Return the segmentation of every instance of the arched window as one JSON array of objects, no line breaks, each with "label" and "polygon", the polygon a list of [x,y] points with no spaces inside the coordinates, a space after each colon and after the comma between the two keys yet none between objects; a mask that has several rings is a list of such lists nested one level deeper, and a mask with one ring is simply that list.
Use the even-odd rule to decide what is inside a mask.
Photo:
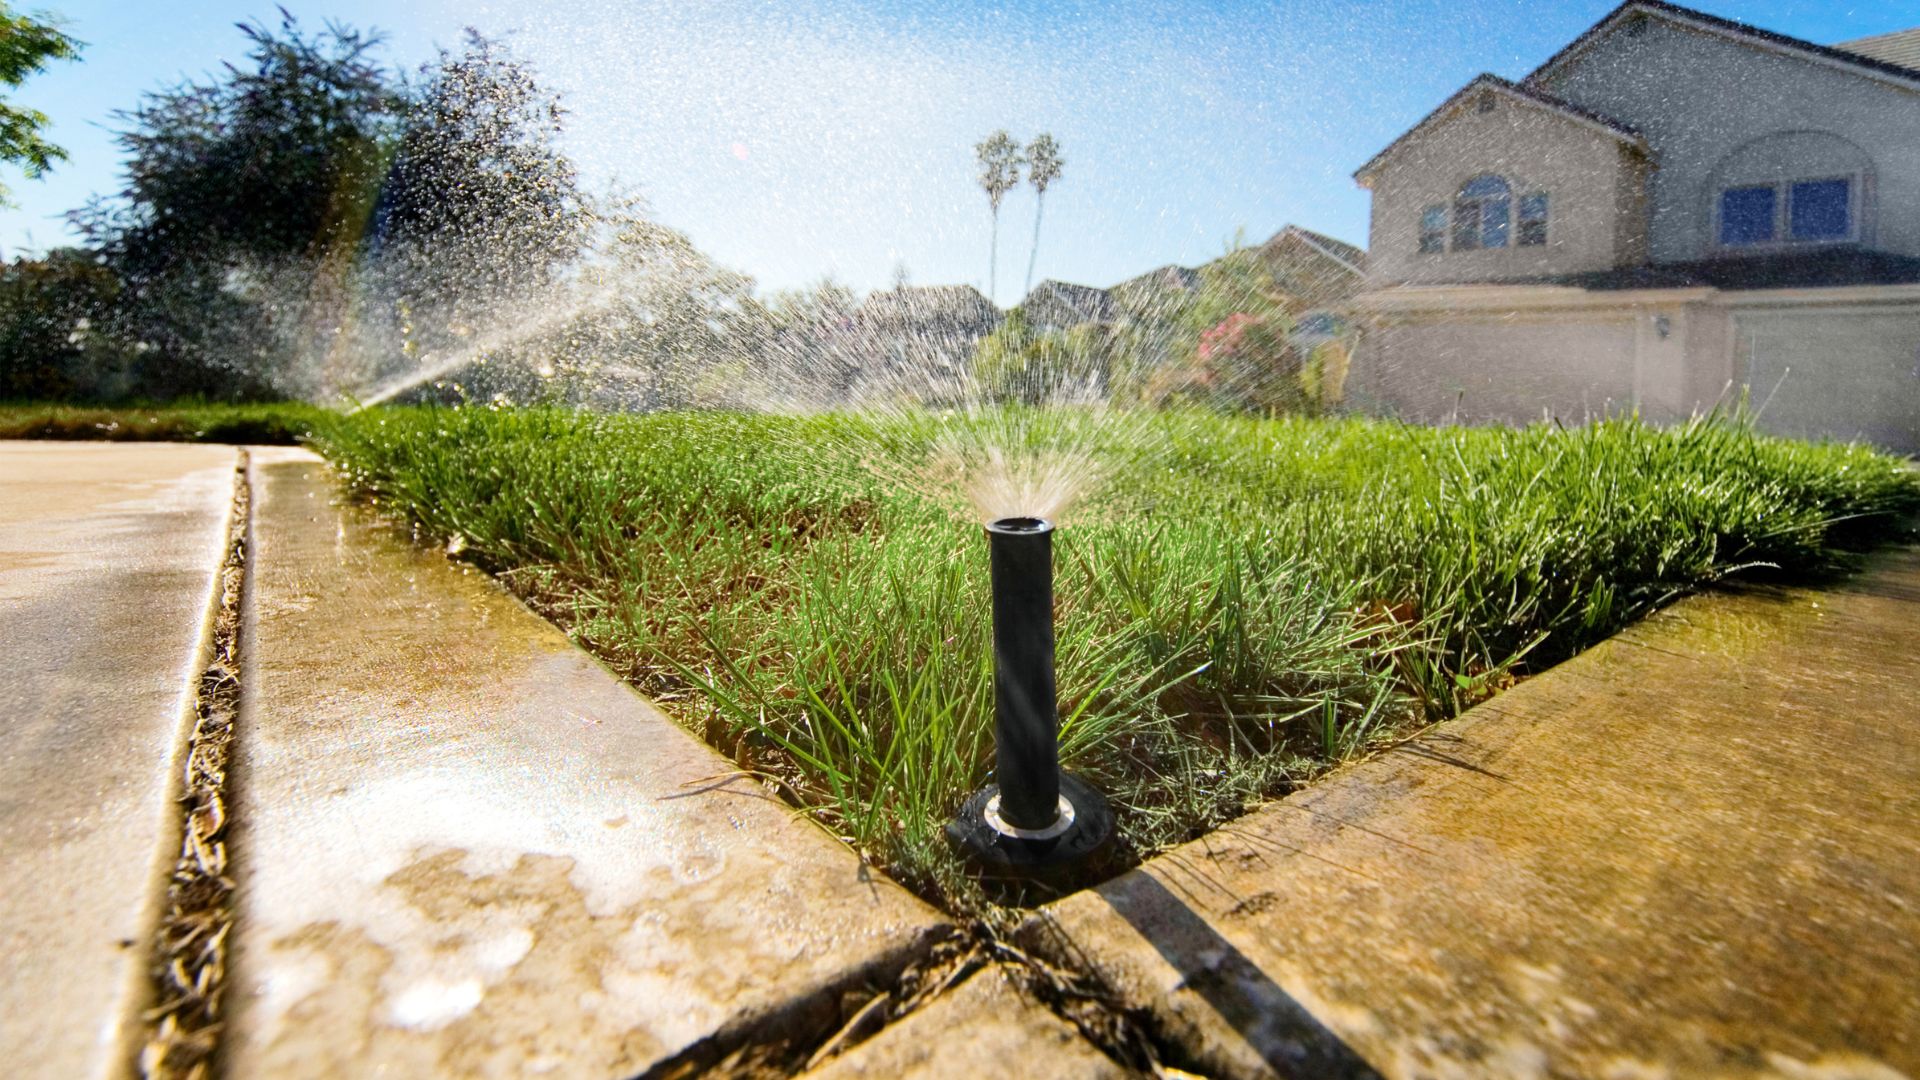
[{"label": "arched window", "polygon": [[1870,199],[1874,162],[1862,148],[1832,133],[1806,130],[1768,134],[1738,148],[1717,163],[1708,189],[1713,201],[1709,208],[1712,241],[1720,250],[1775,250],[1784,245],[1844,244],[1871,240]]},{"label": "arched window", "polygon": [[1503,248],[1508,245],[1511,215],[1511,188],[1499,175],[1483,174],[1465,182],[1453,201],[1452,246],[1455,251],[1483,248]]}]

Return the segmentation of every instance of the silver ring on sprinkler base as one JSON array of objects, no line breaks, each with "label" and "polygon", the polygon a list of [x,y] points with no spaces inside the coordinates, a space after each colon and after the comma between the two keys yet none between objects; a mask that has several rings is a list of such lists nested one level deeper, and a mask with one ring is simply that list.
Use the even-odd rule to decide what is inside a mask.
[{"label": "silver ring on sprinkler base", "polygon": [[1025,840],[1045,840],[1061,836],[1072,827],[1075,819],[1075,808],[1065,794],[1060,795],[1058,803],[1058,815],[1053,823],[1041,829],[1027,829],[1012,825],[1004,820],[1000,812],[1000,795],[997,791],[987,802],[982,812],[982,816],[988,825],[1003,836]]}]

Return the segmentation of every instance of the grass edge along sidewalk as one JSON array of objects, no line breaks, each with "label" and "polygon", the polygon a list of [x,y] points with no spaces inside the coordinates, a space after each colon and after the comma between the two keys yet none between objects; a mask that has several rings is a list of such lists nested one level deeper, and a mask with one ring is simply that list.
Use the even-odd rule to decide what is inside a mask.
[{"label": "grass edge along sidewalk", "polygon": [[1690,597],[1515,689],[1362,764],[1033,916],[1027,948],[1097,974],[1123,1008],[1149,1019],[1178,1065],[1237,1080],[1275,1076],[1636,1075],[1863,1078],[1920,1075],[1920,956],[1911,947],[1920,930],[1920,835],[1913,816],[1920,784],[1920,733],[1911,706],[1920,690],[1920,547],[1875,553],[1861,575],[1821,588],[1750,588]]},{"label": "grass edge along sidewalk", "polygon": [[[1660,431],[1627,417],[1571,429],[1424,429],[1367,420],[1259,420],[1164,413],[1139,417],[1143,432],[1056,415],[983,423],[996,438],[1015,430],[1035,453],[1066,444],[1113,462],[1105,494],[1062,534],[1059,557],[1061,699],[1066,760],[1114,793],[1131,855],[1142,856],[1192,837],[1407,726],[1447,716],[1596,641],[1675,596],[1733,574],[1807,577],[1843,567],[1920,500],[1903,461],[1862,448],[1774,439],[1718,417]],[[417,538],[484,566],[743,766],[759,772],[910,886],[962,909],[979,906],[938,829],[985,769],[989,702],[983,555],[975,531],[919,485],[898,483],[957,434],[950,419],[673,414],[607,417],[534,409],[372,410],[318,434],[353,490],[409,526]]]}]

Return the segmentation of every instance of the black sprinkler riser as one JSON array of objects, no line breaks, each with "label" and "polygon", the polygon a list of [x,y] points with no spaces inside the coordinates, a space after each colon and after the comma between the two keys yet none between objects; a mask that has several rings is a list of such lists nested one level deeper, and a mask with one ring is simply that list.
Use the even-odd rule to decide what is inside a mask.
[{"label": "black sprinkler riser", "polygon": [[1083,883],[1094,858],[1112,834],[1112,813],[1100,791],[1059,769],[1051,547],[1053,525],[1039,518],[1006,518],[988,524],[992,593],[995,701],[995,782],[974,793],[946,829],[951,842],[970,857],[987,879],[1047,884],[1056,894]]},{"label": "black sprinkler riser", "polygon": [[1012,518],[995,522],[985,527],[990,549],[993,621],[996,759],[996,777],[1000,790],[999,815],[1008,825],[1038,831],[1054,824],[1059,814],[1058,722],[1055,685],[1051,540],[1053,526],[1037,518]]}]

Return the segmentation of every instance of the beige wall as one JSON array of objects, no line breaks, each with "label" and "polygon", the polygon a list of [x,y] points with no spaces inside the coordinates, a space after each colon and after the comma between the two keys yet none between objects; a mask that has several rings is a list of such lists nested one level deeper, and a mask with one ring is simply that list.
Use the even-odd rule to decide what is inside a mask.
[{"label": "beige wall", "polygon": [[1720,188],[1730,183],[1862,173],[1864,245],[1880,250],[1920,256],[1920,92],[1794,56],[1761,50],[1654,16],[1636,33],[1618,29],[1566,62],[1540,88],[1637,128],[1653,148],[1658,167],[1649,180],[1651,256],[1655,262],[1695,260],[1722,254],[1714,242],[1714,210]]},{"label": "beige wall", "polygon": [[[1505,280],[1608,269],[1635,243],[1633,217],[1620,215],[1621,206],[1638,206],[1640,178],[1634,152],[1612,136],[1558,113],[1492,91],[1493,111],[1480,113],[1471,97],[1451,116],[1397,148],[1372,179],[1373,207],[1367,267],[1375,284]],[[1541,246],[1423,254],[1418,251],[1419,220],[1425,206],[1450,204],[1462,184],[1481,173],[1498,173],[1512,186],[1515,232],[1520,195],[1545,191],[1550,199],[1548,243]]]},{"label": "beige wall", "polygon": [[1763,429],[1793,436],[1859,439],[1904,452],[1920,452],[1920,285],[1725,293],[1703,288],[1594,293],[1562,288],[1483,286],[1392,290],[1360,298],[1370,312],[1348,375],[1349,400],[1357,407],[1385,411],[1420,421],[1532,422],[1546,412],[1568,423],[1633,406],[1654,422],[1669,422],[1731,399],[1748,386]]}]

